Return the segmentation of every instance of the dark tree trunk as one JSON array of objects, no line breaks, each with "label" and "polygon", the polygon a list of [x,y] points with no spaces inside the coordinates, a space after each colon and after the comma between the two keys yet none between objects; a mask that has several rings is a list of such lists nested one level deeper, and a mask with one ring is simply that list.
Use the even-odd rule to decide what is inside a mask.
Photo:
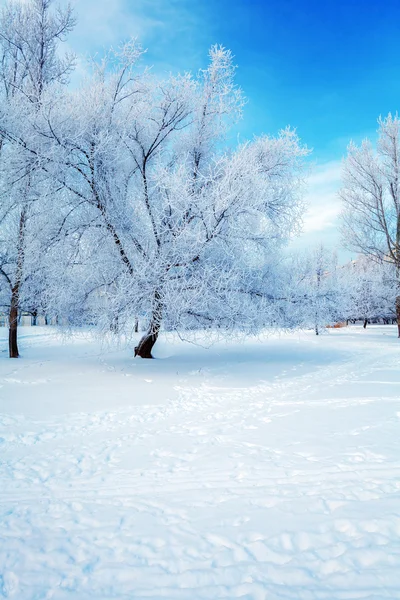
[{"label": "dark tree trunk", "polygon": [[19,307],[20,290],[22,279],[24,256],[24,247],[26,212],[26,208],[24,207],[21,213],[19,225],[18,252],[17,265],[15,283],[12,288],[11,295],[11,299],[9,317],[9,358],[18,358],[19,355],[17,339],[18,333]]},{"label": "dark tree trunk", "polygon": [[37,311],[33,311],[32,314],[32,326],[37,326],[37,318],[38,314]]},{"label": "dark tree trunk", "polygon": [[152,316],[148,330],[144,336],[143,336],[134,350],[134,355],[142,358],[151,359],[153,358],[152,354],[152,350],[158,338],[161,326],[162,318],[162,306],[160,293],[156,290],[154,298],[154,302]]},{"label": "dark tree trunk", "polygon": [[117,314],[112,320],[110,325],[110,329],[113,334],[118,335],[120,330],[119,323],[119,317]]},{"label": "dark tree trunk", "polygon": [[18,329],[18,299],[15,294],[15,287],[12,293],[11,306],[9,314],[9,358],[18,358],[19,356],[18,345],[17,341]]},{"label": "dark tree trunk", "polygon": [[152,355],[152,350],[158,338],[159,332],[159,328],[155,327],[152,332],[149,328],[149,330],[141,339],[138,345],[134,348],[135,357],[138,356],[142,358],[150,359],[154,358]]},{"label": "dark tree trunk", "polygon": [[366,329],[368,323],[368,319],[364,319],[363,328]]},{"label": "dark tree trunk", "polygon": [[400,296],[397,296],[396,301],[396,312],[398,331],[398,336],[400,339]]},{"label": "dark tree trunk", "polygon": [[135,321],[134,332],[137,333],[139,332],[139,320],[136,316]]}]

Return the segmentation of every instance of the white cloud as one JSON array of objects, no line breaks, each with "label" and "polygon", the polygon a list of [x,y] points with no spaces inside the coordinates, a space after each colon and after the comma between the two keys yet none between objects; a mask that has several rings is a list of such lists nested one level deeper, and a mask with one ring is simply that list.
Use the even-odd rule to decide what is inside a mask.
[{"label": "white cloud", "polygon": [[145,37],[149,31],[161,25],[157,20],[146,15],[143,10],[143,2],[138,1],[133,4],[127,0],[73,0],[72,4],[78,20],[76,29],[70,39],[70,43],[81,52],[89,52],[95,48],[107,47],[131,36]]},{"label": "white cloud", "polygon": [[308,181],[308,191],[305,199],[308,207],[304,219],[303,232],[308,233],[314,231],[323,231],[330,227],[334,227],[337,223],[337,218],[341,210],[341,205],[338,193],[340,187],[341,171],[341,161],[332,161],[327,163],[317,166]]},{"label": "white cloud", "polygon": [[327,247],[339,249],[339,259],[348,260],[349,256],[348,252],[340,248],[339,215],[342,208],[338,194],[341,184],[341,169],[342,165],[340,159],[320,164],[315,166],[308,180],[308,190],[305,197],[307,208],[303,222],[303,234],[292,240],[289,250],[303,249],[323,244]]},{"label": "white cloud", "polygon": [[[195,6],[188,0],[71,0],[77,19],[76,29],[69,38],[70,45],[79,53],[88,54],[116,45],[132,37],[137,37],[144,47],[148,47],[152,59],[165,65],[180,68],[181,64],[190,69],[190,64],[185,64],[188,59],[197,54],[208,28],[208,18],[201,6]],[[61,0],[65,6],[69,0]]]},{"label": "white cloud", "polygon": [[201,4],[194,5],[188,0],[55,0],[56,4],[66,5],[71,1],[77,20],[76,28],[68,37],[68,41],[64,48],[75,52],[78,56],[77,68],[72,77],[72,85],[77,85],[86,72],[88,56],[100,55],[111,46],[115,47],[134,36],[146,51],[145,63],[157,73],[197,70],[207,62],[207,55],[209,44],[209,35],[210,19]]}]

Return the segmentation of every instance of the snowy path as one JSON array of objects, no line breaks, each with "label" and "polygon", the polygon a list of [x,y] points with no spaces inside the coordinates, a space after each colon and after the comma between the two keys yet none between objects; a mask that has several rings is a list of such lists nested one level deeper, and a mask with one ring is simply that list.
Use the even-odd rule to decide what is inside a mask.
[{"label": "snowy path", "polygon": [[400,346],[391,327],[377,327],[365,332],[356,328],[316,338],[308,334],[204,350],[177,342],[166,342],[160,351],[164,361],[133,361],[127,352],[100,352],[97,344],[83,338],[63,344],[40,329],[33,337],[30,329],[23,344],[24,358],[14,362],[0,358],[0,598],[97,600],[161,598],[192,600],[214,598],[334,600],[400,598]]}]

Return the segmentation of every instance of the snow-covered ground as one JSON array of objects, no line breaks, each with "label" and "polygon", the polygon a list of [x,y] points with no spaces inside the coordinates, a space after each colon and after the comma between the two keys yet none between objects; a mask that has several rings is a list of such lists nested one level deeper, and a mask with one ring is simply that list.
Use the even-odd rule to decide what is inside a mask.
[{"label": "snow-covered ground", "polygon": [[11,361],[5,357],[6,330],[1,328],[0,379],[0,596],[23,600],[200,599],[223,598],[307,600],[400,599],[400,346],[393,326],[335,330],[318,338],[307,332],[242,343],[218,344],[207,350],[174,339],[161,340],[157,354],[163,359],[151,361],[132,360],[132,352],[102,350],[97,342],[81,335],[63,342],[45,328],[23,329],[21,344],[23,359]]}]

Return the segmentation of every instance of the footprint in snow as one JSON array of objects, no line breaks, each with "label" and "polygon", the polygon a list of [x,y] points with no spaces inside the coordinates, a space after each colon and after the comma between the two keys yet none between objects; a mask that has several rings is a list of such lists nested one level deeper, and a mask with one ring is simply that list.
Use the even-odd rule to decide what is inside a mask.
[{"label": "footprint in snow", "polygon": [[49,380],[45,379],[41,379],[30,381],[17,379],[15,378],[5,378],[3,381],[14,384],[31,385],[38,385],[48,383]]},{"label": "footprint in snow", "polygon": [[0,577],[0,590],[4,598],[10,598],[14,596],[18,590],[19,586],[19,581],[17,576],[12,571],[8,571],[3,573]]}]

